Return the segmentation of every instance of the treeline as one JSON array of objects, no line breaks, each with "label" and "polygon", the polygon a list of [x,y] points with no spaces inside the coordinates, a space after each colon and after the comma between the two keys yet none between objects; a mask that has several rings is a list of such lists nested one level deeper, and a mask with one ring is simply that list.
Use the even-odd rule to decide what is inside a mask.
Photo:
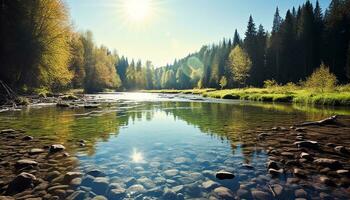
[{"label": "treeline", "polygon": [[77,32],[71,25],[66,5],[60,0],[3,0],[1,7],[1,27],[0,80],[6,83],[20,92],[27,93],[46,91],[59,91],[74,88],[84,88],[86,92],[98,92],[106,89],[125,90],[174,88],[179,89],[212,87],[210,88],[239,87],[243,85],[262,86],[264,81],[273,79],[280,83],[297,82],[306,78],[323,62],[337,78],[341,83],[348,82],[350,74],[350,0],[332,0],[326,11],[322,12],[318,2],[314,6],[308,1],[296,9],[288,10],[284,18],[280,17],[278,7],[274,15],[273,27],[270,33],[261,25],[257,26],[254,22],[253,17],[249,18],[245,37],[241,39],[236,29],[233,38],[224,39],[218,44],[203,46],[199,51],[179,60],[175,60],[173,64],[156,69],[149,60],[143,63],[139,60],[130,60],[103,46],[98,46],[94,43],[91,31]]},{"label": "treeline", "polygon": [[311,75],[314,70],[319,67],[322,62],[329,67],[331,72],[335,74],[340,83],[346,83],[350,78],[350,0],[332,0],[328,8],[323,13],[318,2],[314,5],[308,1],[297,9],[293,8],[287,11],[284,18],[281,17],[278,8],[277,8],[273,18],[273,29],[269,32],[261,25],[257,26],[254,22],[252,15],[249,19],[244,39],[241,39],[236,30],[233,38],[223,39],[219,44],[203,46],[199,51],[184,58],[176,61],[171,65],[156,70],[156,72],[160,88],[175,88],[179,89],[199,87],[204,87],[219,88],[225,85],[225,87],[238,87],[242,84],[235,80],[235,75],[229,55],[238,44],[248,55],[251,62],[247,76],[246,85],[255,86],[262,86],[265,80],[275,80],[279,83],[298,82]]}]

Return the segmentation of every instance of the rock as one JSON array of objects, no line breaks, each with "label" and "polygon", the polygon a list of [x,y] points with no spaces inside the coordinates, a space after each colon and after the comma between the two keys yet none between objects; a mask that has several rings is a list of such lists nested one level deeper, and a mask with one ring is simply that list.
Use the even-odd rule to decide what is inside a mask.
[{"label": "rock", "polygon": [[215,188],[220,186],[220,184],[211,180],[207,180],[209,181],[206,181],[202,183],[202,187],[206,190],[211,190]]},{"label": "rock", "polygon": [[215,188],[213,192],[215,192],[213,193],[221,199],[233,199],[234,196],[232,191],[229,189],[225,187],[221,187],[223,186],[216,188]]},{"label": "rock", "polygon": [[331,186],[335,186],[336,185],[332,180],[325,176],[322,176],[319,178],[321,182],[327,185]]},{"label": "rock", "polygon": [[251,192],[254,199],[257,200],[267,200],[272,199],[272,196],[268,193],[263,191],[257,190],[252,190]]},{"label": "rock", "polygon": [[82,180],[82,181],[81,185],[89,187],[91,186],[94,180],[94,177],[89,175],[85,176]]},{"label": "rock", "polygon": [[126,195],[126,190],[123,188],[118,188],[110,190],[110,191],[108,195],[108,199],[111,200],[119,200],[124,199],[124,198]]},{"label": "rock", "polygon": [[261,139],[266,139],[264,138],[268,136],[271,134],[265,133],[260,133],[259,135],[258,133],[258,138]]},{"label": "rock", "polygon": [[106,175],[106,174],[99,170],[95,169],[93,170],[92,170],[86,173],[88,175],[95,177],[105,177]]},{"label": "rock", "polygon": [[94,192],[99,195],[104,195],[106,192],[109,186],[109,182],[107,178],[103,177],[98,177],[94,179],[91,186],[93,192]]},{"label": "rock", "polygon": [[319,145],[318,142],[309,140],[307,141],[298,141],[293,144],[295,145],[299,148],[308,148],[315,149],[319,149]]},{"label": "rock", "polygon": [[325,158],[319,158],[315,160],[314,159],[314,163],[321,166],[328,167],[332,169],[338,169],[342,167],[341,163],[338,161],[333,159]]},{"label": "rock", "polygon": [[269,174],[271,174],[273,176],[279,176],[283,174],[283,169],[281,169],[277,170],[272,168],[268,170]]},{"label": "rock", "polygon": [[267,168],[269,169],[273,169],[278,170],[280,169],[279,164],[278,166],[277,162],[273,161],[269,161],[267,164]]},{"label": "rock", "polygon": [[51,171],[53,172],[49,172],[47,175],[47,178],[45,178],[49,181],[50,181],[56,178],[61,175],[61,173],[57,171]]},{"label": "rock", "polygon": [[128,177],[130,178],[126,178],[124,181],[124,183],[125,183],[127,187],[131,187],[130,186],[135,184],[137,182],[135,178],[133,177]]},{"label": "rock", "polygon": [[300,154],[300,158],[312,161],[313,159],[313,158],[310,154],[303,152]]},{"label": "rock", "polygon": [[295,176],[302,178],[306,178],[308,173],[307,172],[307,171],[297,168],[294,168],[293,172]]},{"label": "rock", "polygon": [[80,177],[82,177],[83,174],[80,172],[67,172],[64,177],[64,180],[63,178],[64,183],[69,183],[74,179]]},{"label": "rock", "polygon": [[75,178],[71,180],[69,184],[73,187],[75,188],[79,186],[80,184],[81,186],[82,180],[81,178]]},{"label": "rock", "polygon": [[303,189],[297,189],[299,190],[295,190],[294,193],[295,197],[298,198],[307,198],[307,192]]},{"label": "rock", "polygon": [[31,136],[24,136],[22,139],[22,140],[27,141],[29,141],[35,139]]},{"label": "rock", "polygon": [[54,144],[50,146],[49,151],[50,153],[54,153],[59,152],[65,150],[65,147],[63,145],[59,144]]},{"label": "rock", "polygon": [[176,193],[179,193],[183,191],[184,187],[183,185],[177,185],[179,186],[172,187],[171,190]]},{"label": "rock", "polygon": [[238,189],[236,193],[239,198],[242,199],[250,199],[250,194],[248,190],[240,188],[241,189]]},{"label": "rock", "polygon": [[242,164],[242,168],[249,169],[249,170],[253,170],[254,168],[255,167],[249,164]]},{"label": "rock", "polygon": [[341,154],[347,154],[345,155],[350,154],[349,150],[345,147],[343,146],[336,146],[334,149],[335,151]]},{"label": "rock", "polygon": [[65,199],[69,200],[84,200],[86,197],[86,192],[82,191],[83,190],[79,190],[74,192]]},{"label": "rock", "polygon": [[174,163],[177,164],[182,164],[186,163],[190,161],[188,158],[182,157],[178,157],[174,159]]},{"label": "rock", "polygon": [[144,187],[143,186],[139,184],[137,184],[130,186],[127,190],[127,192],[131,194],[131,195],[135,195],[140,194],[146,191]]},{"label": "rock", "polygon": [[109,200],[107,198],[101,195],[97,195],[99,196],[96,196],[90,200]]},{"label": "rock", "polygon": [[217,172],[215,176],[216,176],[216,178],[220,180],[229,179],[233,179],[235,177],[234,174],[226,171],[220,171],[218,172]]},{"label": "rock", "polygon": [[18,175],[10,182],[6,191],[7,192],[5,193],[10,195],[18,193],[30,188],[33,188],[34,184],[35,181],[37,180],[35,176],[31,174],[24,172],[22,172],[22,173]]},{"label": "rock", "polygon": [[289,158],[294,158],[294,153],[288,152],[282,152],[281,155]]},{"label": "rock", "polygon": [[0,196],[0,200],[15,200],[13,197],[9,196]]},{"label": "rock", "polygon": [[349,176],[350,175],[349,170],[337,170],[336,173],[341,176]]},{"label": "rock", "polygon": [[143,185],[146,189],[150,189],[156,187],[156,186],[151,179],[150,179],[146,177],[141,177],[141,178],[137,180],[137,182]]},{"label": "rock", "polygon": [[271,187],[273,191],[277,197],[281,197],[283,193],[284,189],[283,186],[282,186],[278,184],[275,184],[271,186]]},{"label": "rock", "polygon": [[165,200],[173,200],[177,198],[177,196],[175,192],[168,188],[166,188],[164,189],[163,198]]},{"label": "rock", "polygon": [[157,186],[157,187],[147,190],[145,193],[146,196],[161,197],[159,196],[163,195],[163,187],[161,186]]},{"label": "rock", "polygon": [[170,178],[177,175],[179,172],[177,169],[172,169],[164,171],[164,175],[169,178]]},{"label": "rock", "polygon": [[34,149],[30,149],[28,153],[31,155],[40,154],[45,152],[45,150],[44,149],[36,148],[32,148]]},{"label": "rock", "polygon": [[12,129],[4,129],[0,131],[0,134],[7,133],[12,133],[16,131]]},{"label": "rock", "polygon": [[39,164],[36,161],[28,159],[20,159],[22,160],[18,160],[15,165],[15,168],[18,169],[29,168],[33,168],[37,166]]}]

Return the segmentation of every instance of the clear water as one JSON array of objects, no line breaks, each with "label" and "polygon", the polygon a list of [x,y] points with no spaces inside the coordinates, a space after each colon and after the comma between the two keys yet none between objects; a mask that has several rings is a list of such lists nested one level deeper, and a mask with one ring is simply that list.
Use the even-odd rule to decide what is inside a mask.
[{"label": "clear water", "polygon": [[[33,107],[21,111],[0,113],[0,128],[15,128],[27,130],[27,134],[65,145],[70,153],[78,158],[80,162],[76,169],[86,172],[92,169],[98,169],[106,173],[111,183],[115,182],[122,183],[130,177],[136,179],[135,184],[142,184],[146,190],[157,188],[161,190],[165,187],[171,188],[180,185],[185,185],[180,192],[187,198],[201,197],[208,198],[212,191],[204,190],[201,185],[208,180],[214,180],[235,192],[238,188],[243,186],[248,190],[252,188],[259,188],[268,191],[267,184],[272,179],[267,174],[266,164],[268,156],[264,147],[256,143],[256,134],[255,130],[268,129],[275,126],[283,126],[287,127],[301,121],[318,119],[335,113],[346,114],[350,113],[347,109],[318,108],[284,104],[269,104],[233,101],[222,101],[203,99],[193,99],[193,96],[147,94],[138,93],[122,93],[118,94],[93,95],[88,98],[106,102],[103,107],[96,109],[88,109],[80,108],[74,109],[49,106]],[[214,173],[220,170],[232,171],[236,177],[232,180],[220,181],[215,179]],[[81,139],[87,140],[87,146],[81,148],[76,142]],[[254,170],[243,168],[241,164],[249,164],[253,166]],[[132,191],[128,191],[130,196],[136,195]]]}]

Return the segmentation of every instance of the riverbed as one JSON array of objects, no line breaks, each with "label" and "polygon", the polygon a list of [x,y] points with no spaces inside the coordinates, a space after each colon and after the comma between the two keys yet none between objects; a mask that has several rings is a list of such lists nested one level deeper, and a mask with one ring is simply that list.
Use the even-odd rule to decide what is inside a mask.
[{"label": "riverbed", "polygon": [[[44,199],[178,199],[291,199],[299,198],[312,199],[346,199],[350,198],[349,159],[348,148],[350,147],[349,108],[312,107],[299,105],[262,103],[233,100],[214,100],[193,95],[134,93],[110,93],[95,95],[86,95],[87,100],[100,106],[87,108],[82,106],[56,107],[52,105],[39,105],[25,108],[21,110],[0,113],[0,130],[13,129],[13,132],[4,133],[0,148],[1,160],[0,193],[19,199],[38,197]],[[41,179],[22,191],[8,192],[9,184],[22,172],[32,173]],[[319,120],[336,114],[340,115],[339,119],[340,125],[297,127],[301,122]],[[15,169],[16,161],[21,159],[29,159],[40,163],[28,169]],[[57,152],[50,152],[53,144],[63,145],[64,149]],[[216,175],[221,172],[229,173],[234,176],[222,180]],[[325,158],[337,161],[335,165],[314,161]],[[318,145],[300,146],[299,141],[315,141]],[[33,154],[29,152],[34,148],[41,148],[43,152]],[[22,139],[26,136],[34,137],[26,143]],[[345,148],[344,152],[337,152],[336,146]],[[47,184],[40,190],[35,188],[44,183]]]}]

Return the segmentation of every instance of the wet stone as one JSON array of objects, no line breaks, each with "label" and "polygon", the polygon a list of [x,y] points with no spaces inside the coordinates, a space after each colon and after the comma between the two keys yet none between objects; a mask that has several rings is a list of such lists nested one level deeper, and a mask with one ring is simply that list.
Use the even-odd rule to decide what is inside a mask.
[{"label": "wet stone", "polygon": [[216,176],[216,178],[220,180],[229,179],[233,179],[235,177],[233,173],[225,171],[220,171],[218,172],[217,172],[215,176]]},{"label": "wet stone", "polygon": [[84,200],[86,196],[86,192],[82,191],[83,190],[79,190],[74,192],[65,199],[69,200]]},{"label": "wet stone", "polygon": [[302,178],[306,178],[308,173],[306,172],[308,171],[297,168],[294,168],[293,173],[295,176]]},{"label": "wet stone", "polygon": [[225,187],[221,187],[223,186],[216,188],[215,188],[213,192],[214,192],[215,196],[219,197],[221,199],[233,199],[234,196],[232,191],[229,189]]},{"label": "wet stone", "polygon": [[180,172],[176,169],[172,169],[164,171],[164,174],[165,176],[170,178],[171,177],[175,176]]},{"label": "wet stone", "polygon": [[38,165],[38,163],[36,161],[28,159],[21,159],[23,160],[18,160],[15,165],[16,169],[19,169],[31,167],[32,168]]},{"label": "wet stone", "polygon": [[342,167],[341,163],[338,161],[333,159],[325,158],[319,158],[315,160],[314,159],[314,163],[318,165],[328,167],[332,169],[338,169]]},{"label": "wet stone", "polygon": [[27,141],[29,141],[35,139],[31,136],[24,136],[22,139],[22,140]]},{"label": "wet stone", "polygon": [[309,140],[310,141],[299,141],[294,143],[294,145],[295,145],[300,148],[308,148],[315,149],[319,149],[319,145],[318,142]]},{"label": "wet stone", "polygon": [[94,197],[90,200],[108,200],[105,196],[99,195]]},{"label": "wet stone", "polygon": [[251,192],[254,199],[259,200],[267,200],[272,199],[272,196],[268,193],[263,191],[257,190],[252,190]]},{"label": "wet stone", "polygon": [[212,189],[220,186],[220,184],[211,180],[207,180],[209,181],[206,181],[202,183],[202,187],[206,190],[212,190]]},{"label": "wet stone", "polygon": [[349,170],[337,170],[336,173],[341,176],[349,176],[350,175]]},{"label": "wet stone", "polygon": [[137,184],[130,186],[127,190],[127,192],[131,194],[132,195],[134,195],[138,194],[143,193],[146,191],[144,187],[143,186],[139,184]]},{"label": "wet stone", "polygon": [[334,149],[335,151],[341,154],[350,154],[350,152],[346,147],[342,146],[336,146]]},{"label": "wet stone", "polygon": [[34,184],[35,180],[36,182],[36,178],[34,175],[24,172],[22,172],[22,173],[18,175],[10,182],[6,192],[6,194],[15,194],[23,191],[30,188],[33,188]]},{"label": "wet stone", "polygon": [[50,153],[54,153],[59,152],[65,150],[65,147],[63,145],[59,144],[54,144],[50,146],[49,151]]},{"label": "wet stone", "polygon": [[322,176],[319,178],[322,183],[326,185],[332,186],[336,186],[335,185],[334,181],[333,181],[329,178],[325,176]]},{"label": "wet stone", "polygon": [[99,170],[95,169],[96,170],[92,170],[86,173],[88,175],[95,177],[105,177],[106,175],[106,174]]},{"label": "wet stone", "polygon": [[92,191],[96,193],[97,194],[101,194],[101,195],[105,194],[109,186],[109,182],[107,178],[103,177],[98,177],[94,179],[91,186],[92,187]]},{"label": "wet stone", "polygon": [[283,169],[281,169],[277,170],[272,168],[268,170],[269,174],[271,174],[273,176],[279,176],[283,174]]},{"label": "wet stone", "polygon": [[108,195],[108,199],[113,200],[117,200],[124,199],[124,198],[126,195],[126,190],[123,188],[118,188],[110,190],[109,194]]},{"label": "wet stone", "polygon": [[269,169],[273,169],[278,170],[280,169],[279,164],[278,166],[277,162],[273,161],[269,161],[267,164],[267,168]]},{"label": "wet stone", "polygon": [[307,192],[303,189],[297,189],[299,190],[295,190],[294,194],[296,198],[307,198]]},{"label": "wet stone", "polygon": [[31,155],[40,154],[45,152],[45,150],[44,149],[36,148],[32,148],[34,149],[30,149],[28,153]]},{"label": "wet stone", "polygon": [[300,154],[300,158],[308,160],[313,160],[313,157],[309,154],[305,152],[303,152]]}]

